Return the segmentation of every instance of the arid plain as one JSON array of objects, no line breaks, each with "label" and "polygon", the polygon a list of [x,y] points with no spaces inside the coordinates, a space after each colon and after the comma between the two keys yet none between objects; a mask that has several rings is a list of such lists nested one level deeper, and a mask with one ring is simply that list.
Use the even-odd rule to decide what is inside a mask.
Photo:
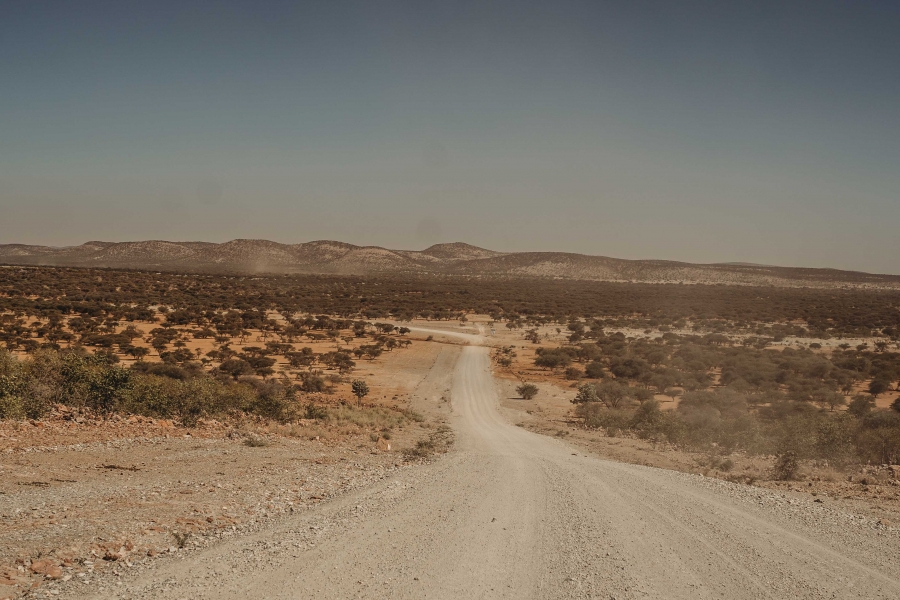
[{"label": "arid plain", "polygon": [[1,597],[422,597],[759,597],[893,597],[900,588],[896,557],[900,504],[900,361],[896,291],[837,282],[776,286],[640,283],[424,274],[284,275],[11,266],[0,269],[3,342],[0,437]]}]

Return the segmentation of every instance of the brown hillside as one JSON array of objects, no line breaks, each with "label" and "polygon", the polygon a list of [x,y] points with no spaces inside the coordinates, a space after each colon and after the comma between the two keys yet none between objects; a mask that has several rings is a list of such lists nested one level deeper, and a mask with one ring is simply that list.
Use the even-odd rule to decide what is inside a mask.
[{"label": "brown hillside", "polygon": [[424,273],[504,277],[543,277],[579,280],[661,283],[748,285],[767,285],[781,287],[813,287],[900,288],[900,276],[867,274],[862,272],[739,264],[696,264],[656,260],[629,260],[562,252],[497,252],[463,243],[438,244],[421,251],[393,250],[375,246],[361,246],[335,241],[315,241],[297,244],[283,244],[266,240],[237,239],[225,243],[152,241],[112,242],[92,241],[75,247],[58,247],[11,244],[0,245],[0,262],[8,264],[152,269],[200,272],[346,274],[350,275]]}]

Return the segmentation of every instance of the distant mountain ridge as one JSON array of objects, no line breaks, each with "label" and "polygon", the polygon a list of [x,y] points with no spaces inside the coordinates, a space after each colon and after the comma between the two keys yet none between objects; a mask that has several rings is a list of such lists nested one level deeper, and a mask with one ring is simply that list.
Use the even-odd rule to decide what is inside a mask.
[{"label": "distant mountain ridge", "polygon": [[376,246],[359,246],[343,242],[323,240],[296,244],[285,244],[264,240],[238,239],[223,243],[162,241],[114,242],[92,241],[74,247],[57,247],[17,244],[0,244],[0,263],[10,265],[32,265],[119,268],[196,272],[275,273],[367,275],[385,274],[435,274],[507,277],[535,277],[624,282],[745,285],[769,285],[781,287],[861,287],[879,289],[900,289],[900,276],[871,274],[842,270],[778,267],[741,263],[697,264],[660,260],[629,260],[562,252],[498,252],[458,242],[437,244],[421,251],[393,250]]}]

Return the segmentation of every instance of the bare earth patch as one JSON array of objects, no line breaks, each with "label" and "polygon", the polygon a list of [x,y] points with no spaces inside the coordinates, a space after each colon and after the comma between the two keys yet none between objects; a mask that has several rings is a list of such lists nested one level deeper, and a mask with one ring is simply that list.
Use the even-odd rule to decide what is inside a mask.
[{"label": "bare earth patch", "polygon": [[[304,419],[285,425],[250,418],[227,423],[207,419],[188,429],[170,420],[133,416],[100,417],[69,411],[61,406],[41,421],[0,421],[0,599],[17,597],[31,590],[50,594],[74,585],[92,590],[103,574],[115,576],[157,556],[173,554],[261,528],[283,516],[305,510],[355,489],[378,482],[397,470],[447,448],[452,439],[441,424],[440,397],[447,386],[445,366],[454,362],[457,348],[423,341],[407,351],[391,353],[377,361],[360,361],[359,374],[368,378],[373,392],[360,410],[339,393],[312,398],[329,413],[325,420]],[[430,378],[435,364],[442,370]]]}]

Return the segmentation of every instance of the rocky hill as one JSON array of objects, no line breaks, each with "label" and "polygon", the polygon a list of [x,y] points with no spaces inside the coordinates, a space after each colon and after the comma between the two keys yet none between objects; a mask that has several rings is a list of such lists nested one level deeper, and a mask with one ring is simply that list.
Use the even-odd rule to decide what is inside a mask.
[{"label": "rocky hill", "polygon": [[780,267],[736,263],[720,264],[697,264],[655,260],[629,260],[560,252],[497,252],[462,243],[437,244],[422,251],[393,250],[374,246],[361,246],[335,241],[316,241],[298,244],[283,244],[265,240],[238,240],[224,243],[149,241],[119,243],[95,241],[72,247],[55,247],[0,243],[0,263],[10,265],[32,265],[98,267],[201,272],[341,274],[356,275],[391,274],[447,274],[477,276],[538,277],[606,281],[697,284],[760,285],[786,287],[840,287],[900,289],[900,276],[871,274],[849,271]]}]

